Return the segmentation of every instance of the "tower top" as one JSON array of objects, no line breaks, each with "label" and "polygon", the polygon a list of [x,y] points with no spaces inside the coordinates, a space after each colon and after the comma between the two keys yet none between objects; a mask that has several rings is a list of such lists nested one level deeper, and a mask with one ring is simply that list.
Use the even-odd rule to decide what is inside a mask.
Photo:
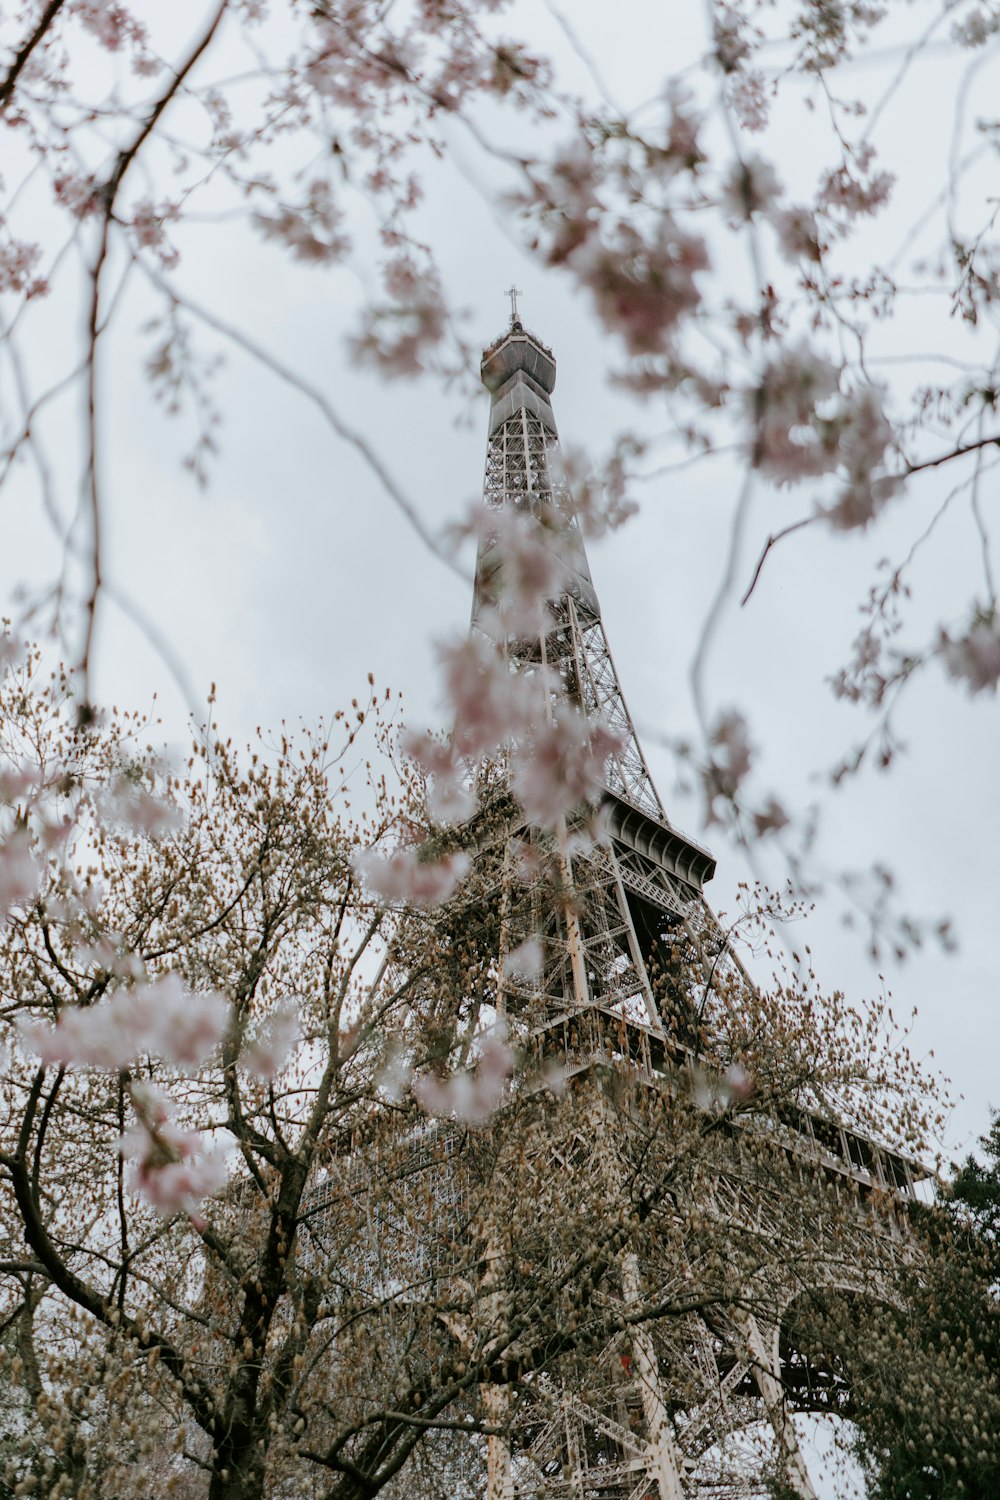
[{"label": "tower top", "polygon": [[483,383],[493,394],[510,378],[519,372],[525,372],[547,397],[554,389],[556,377],[556,362],[551,350],[517,321],[497,340],[485,350],[482,357],[481,376]]}]

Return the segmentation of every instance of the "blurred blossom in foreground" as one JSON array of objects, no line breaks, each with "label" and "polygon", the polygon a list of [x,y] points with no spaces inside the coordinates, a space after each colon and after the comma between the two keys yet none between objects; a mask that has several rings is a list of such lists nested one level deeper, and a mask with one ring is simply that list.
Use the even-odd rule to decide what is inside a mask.
[{"label": "blurred blossom in foreground", "polygon": [[544,957],[542,943],[536,936],[527,940],[506,954],[503,965],[504,973],[515,978],[532,979],[539,977],[542,971]]},{"label": "blurred blossom in foreground", "polygon": [[266,1080],[273,1078],[284,1064],[297,1038],[298,1026],[296,1013],[290,1006],[279,1010],[267,1019],[256,1036],[242,1048],[239,1059],[240,1066],[253,1076]]},{"label": "blurred blossom in foreground", "polygon": [[952,677],[963,682],[971,696],[986,690],[996,693],[1000,674],[1000,620],[992,610],[978,610],[965,635],[953,639],[946,631],[941,632],[939,648],[948,672]]},{"label": "blurred blossom in foreground", "polygon": [[17,831],[0,844],[0,924],[5,921],[11,908],[25,902],[37,889],[41,879],[41,869],[31,849],[29,838],[25,833]]},{"label": "blurred blossom in foreground", "polygon": [[148,1053],[184,1067],[197,1067],[206,1061],[222,1039],[229,1020],[229,1002],[216,993],[197,994],[186,991],[177,975],[172,973],[156,981],[117,992],[111,999],[88,1008],[74,1006],[63,1009],[55,1028],[24,1022],[19,1027],[22,1043],[37,1055],[44,1065],[93,1066],[114,1069],[126,1067]]},{"label": "blurred blossom in foreground", "polygon": [[431,905],[446,901],[470,867],[470,857],[463,853],[450,854],[437,861],[421,859],[419,848],[406,848],[387,856],[372,850],[356,855],[353,862],[355,871],[378,896],[388,901],[411,902],[422,905]]},{"label": "blurred blossom in foreground", "polygon": [[474,1071],[463,1071],[443,1080],[431,1074],[426,1074],[414,1079],[412,1085],[413,1094],[428,1114],[456,1118],[470,1124],[482,1124],[500,1104],[507,1079],[513,1071],[516,1059],[513,1051],[506,1041],[506,1026],[498,1021],[484,1039],[478,1064]]},{"label": "blurred blossom in foreground", "polygon": [[120,1139],[119,1147],[122,1157],[132,1163],[133,1178],[138,1191],[164,1217],[187,1212],[198,1224],[197,1206],[206,1197],[224,1187],[228,1174],[222,1153],[207,1149],[200,1133],[182,1130],[173,1120],[173,1108],[166,1096],[149,1083],[134,1083],[130,1091],[138,1122]]}]

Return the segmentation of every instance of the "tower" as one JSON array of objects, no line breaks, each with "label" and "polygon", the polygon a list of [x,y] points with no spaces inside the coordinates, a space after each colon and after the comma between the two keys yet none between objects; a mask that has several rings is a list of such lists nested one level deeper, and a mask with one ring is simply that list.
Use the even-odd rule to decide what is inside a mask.
[{"label": "tower", "polygon": [[[488,1390],[485,1403],[490,1422],[488,1500],[685,1500],[689,1496],[744,1497],[781,1493],[807,1500],[816,1495],[790,1414],[793,1406],[835,1410],[844,1393],[835,1368],[798,1348],[786,1314],[804,1280],[866,1291],[906,1238],[900,1207],[920,1175],[916,1165],[833,1116],[818,1100],[804,1108],[783,1108],[753,1130],[725,1124],[722,1152],[698,1189],[697,1213],[761,1243],[757,1285],[719,1305],[648,1321],[638,1314],[658,1284],[675,1284],[677,1267],[658,1264],[655,1237],[621,1243],[609,1296],[620,1310],[620,1330],[607,1346],[523,1380],[516,1403]],[[558,878],[541,897],[519,885],[511,849],[534,836],[514,815],[504,822],[494,892],[498,949],[497,1008],[516,1021],[538,1066],[553,1066],[583,1091],[587,1078],[608,1065],[660,1093],[726,1085],[713,1031],[716,996],[751,1014],[761,1000],[703,894],[716,868],[711,853],[672,825],[657,793],[621,689],[571,498],[552,461],[558,440],[552,401],[557,366],[552,352],[522,325],[514,305],[510,326],[483,354],[482,379],[491,396],[484,499],[489,512],[520,511],[553,525],[564,566],[564,582],[538,634],[498,634],[494,601],[504,593],[502,548],[486,523],[477,561],[471,628],[490,634],[514,673],[544,670],[585,719],[608,724],[618,736],[600,799],[600,836],[592,840],[557,839]],[[602,1111],[598,1091],[580,1146],[614,1198],[623,1172],[622,1121]],[[818,1196],[793,1230],[782,1224],[779,1179],[787,1170],[789,1181],[815,1177]],[[527,976],[508,966],[507,956],[529,938],[538,942],[540,964]],[[787,1232],[798,1249],[795,1270],[784,1277],[776,1247]],[[832,1235],[823,1208],[834,1200],[847,1207]],[[755,1181],[724,1165],[726,1151],[732,1163],[755,1160]],[[768,1183],[759,1165],[769,1154],[777,1175]]]}]

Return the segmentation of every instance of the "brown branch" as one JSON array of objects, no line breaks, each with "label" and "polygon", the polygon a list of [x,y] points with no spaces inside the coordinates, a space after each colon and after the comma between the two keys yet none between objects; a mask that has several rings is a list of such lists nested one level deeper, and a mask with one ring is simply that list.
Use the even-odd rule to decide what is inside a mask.
[{"label": "brown branch", "polygon": [[745,606],[754,591],[767,556],[772,547],[787,536],[811,524],[819,518],[815,514],[790,524],[778,532],[769,535],[758,561],[750,584],[740,602],[741,606]]},{"label": "brown branch", "polygon": [[97,343],[103,326],[100,318],[102,273],[107,259],[111,226],[117,197],[124,179],[156,125],[211,42],[230,1],[220,0],[207,28],[179,68],[130,143],[119,151],[113,168],[101,191],[103,214],[97,251],[90,274],[92,289],[88,314],[86,371],[87,381],[87,460],[85,472],[85,490],[90,514],[92,575],[90,590],[85,604],[86,624],[80,663],[83,680],[83,699],[80,710],[81,722],[87,722],[92,714],[90,699],[90,668],[96,624],[97,608],[103,585],[101,532],[102,524],[98,476],[97,411]]},{"label": "brown branch", "polygon": [[[110,1298],[72,1271],[57,1249],[42,1218],[32,1185],[23,1150],[2,1160],[9,1171],[16,1201],[21,1215],[25,1240],[38,1257],[44,1272],[63,1295],[109,1329],[120,1329],[140,1348],[158,1351],[163,1364],[171,1373],[198,1423],[213,1438],[216,1432],[215,1406],[209,1388],[190,1377],[183,1357],[166,1337],[143,1328],[131,1317],[121,1312]],[[25,1119],[25,1125],[30,1122],[30,1112]]]},{"label": "brown branch", "polygon": [[991,446],[1000,447],[1000,435],[980,439],[968,444],[959,446],[937,457],[916,463],[908,463],[906,467],[906,477],[928,470],[936,468],[970,454]]},{"label": "brown branch", "polygon": [[12,63],[0,86],[0,114],[6,109],[14,92],[18,77],[65,2],[65,0],[49,0],[33,31],[16,54]]}]

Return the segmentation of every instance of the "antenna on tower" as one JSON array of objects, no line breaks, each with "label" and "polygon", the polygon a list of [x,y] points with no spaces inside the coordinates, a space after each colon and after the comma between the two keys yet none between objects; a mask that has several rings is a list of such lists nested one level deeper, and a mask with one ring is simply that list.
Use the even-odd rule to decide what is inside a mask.
[{"label": "antenna on tower", "polygon": [[523,294],[521,290],[513,284],[507,289],[506,294],[511,298],[511,329],[519,328],[521,325],[518,314],[517,301],[518,296]]}]

